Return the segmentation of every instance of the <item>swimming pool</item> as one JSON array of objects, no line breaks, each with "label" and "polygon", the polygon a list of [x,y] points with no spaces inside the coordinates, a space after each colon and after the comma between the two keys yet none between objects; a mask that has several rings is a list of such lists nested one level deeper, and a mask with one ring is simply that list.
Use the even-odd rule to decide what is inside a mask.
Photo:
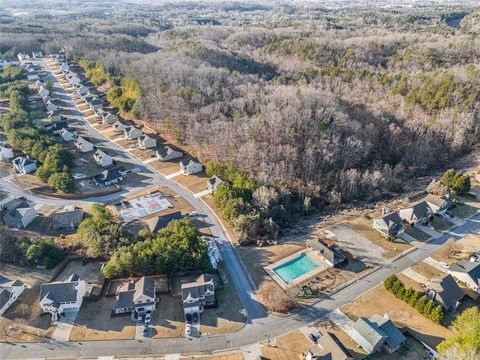
[{"label": "swimming pool", "polygon": [[293,280],[319,267],[306,253],[302,253],[297,257],[289,261],[274,268],[273,270],[284,282],[288,284]]}]

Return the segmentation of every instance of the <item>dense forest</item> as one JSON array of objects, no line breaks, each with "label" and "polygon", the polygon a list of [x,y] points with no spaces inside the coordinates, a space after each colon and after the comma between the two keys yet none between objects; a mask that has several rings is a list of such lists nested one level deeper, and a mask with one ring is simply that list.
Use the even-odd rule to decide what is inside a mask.
[{"label": "dense forest", "polygon": [[0,51],[5,60],[20,51],[42,50],[47,53],[64,49],[69,58],[79,61],[95,84],[108,83],[110,101],[129,115],[154,127],[188,149],[202,160],[229,164],[286,197],[293,194],[302,207],[311,198],[314,204],[378,199],[390,193],[400,192],[405,181],[451,165],[455,159],[472,150],[480,140],[480,10],[467,2],[460,6],[446,5],[403,7],[398,3],[387,8],[337,5],[334,1],[318,5],[285,2],[256,4],[230,2],[160,3],[152,5],[106,1],[101,3],[85,0],[80,8],[72,2],[60,0],[33,5],[25,1],[3,1],[0,19]]}]

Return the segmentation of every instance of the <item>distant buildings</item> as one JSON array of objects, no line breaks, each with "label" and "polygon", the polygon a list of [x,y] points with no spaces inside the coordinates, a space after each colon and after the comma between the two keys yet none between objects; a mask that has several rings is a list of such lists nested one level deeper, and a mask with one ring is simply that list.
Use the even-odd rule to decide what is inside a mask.
[{"label": "distant buildings", "polygon": [[106,170],[99,174],[93,177],[93,180],[96,185],[104,186],[108,186],[116,184],[124,180],[125,178],[126,172],[124,167],[120,165],[120,167],[113,169]]},{"label": "distant buildings", "polygon": [[156,153],[157,157],[160,161],[168,161],[183,157],[183,154],[181,151],[174,150],[171,146],[167,145],[163,145],[158,149]]},{"label": "distant buildings", "polygon": [[103,167],[107,167],[113,164],[113,160],[112,157],[105,152],[101,150],[97,149],[95,153],[94,154],[94,158],[97,164]]},{"label": "distant buildings", "polygon": [[1,276],[0,277],[0,316],[4,314],[7,309],[14,303],[23,292],[27,286],[19,280],[15,280],[11,281]]},{"label": "distant buildings", "polygon": [[152,138],[145,134],[142,134],[138,139],[138,144],[139,148],[143,150],[152,148],[156,147],[156,139]]},{"label": "distant buildings", "polygon": [[180,171],[181,171],[183,175],[192,175],[201,172],[203,169],[203,165],[199,162],[195,160],[189,159],[185,159],[180,162]]},{"label": "distant buildings", "polygon": [[220,184],[225,183],[225,181],[219,177],[215,175],[214,175],[208,179],[207,182],[207,188],[212,192],[214,192]]},{"label": "distant buildings", "polygon": [[82,137],[78,137],[75,141],[75,147],[83,153],[91,151],[95,150],[94,149],[94,144]]},{"label": "distant buildings", "polygon": [[83,218],[83,210],[74,206],[75,205],[70,205],[64,207],[61,211],[55,212],[52,217],[52,225],[55,230],[63,229],[72,231],[80,224]]},{"label": "distant buildings", "polygon": [[25,201],[23,201],[9,211],[4,215],[4,221],[6,225],[10,227],[19,229],[26,228],[38,215],[35,209],[27,204]]}]

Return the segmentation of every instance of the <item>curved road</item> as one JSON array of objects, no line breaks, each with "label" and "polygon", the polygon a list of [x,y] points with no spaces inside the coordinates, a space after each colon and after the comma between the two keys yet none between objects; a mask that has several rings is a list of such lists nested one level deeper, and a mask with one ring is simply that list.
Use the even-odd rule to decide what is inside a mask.
[{"label": "curved road", "polygon": [[[0,353],[3,359],[15,359],[57,357],[75,358],[86,357],[111,356],[205,352],[236,348],[260,342],[293,330],[315,321],[326,314],[351,301],[380,283],[391,274],[400,272],[430,256],[449,238],[459,239],[469,233],[480,233],[480,214],[475,216],[453,231],[417,248],[405,255],[392,261],[387,261],[375,271],[335,293],[327,295],[324,299],[309,307],[299,309],[292,315],[283,317],[269,316],[258,302],[253,292],[251,284],[237,257],[233,247],[218,218],[202,200],[194,197],[192,192],[180,186],[175,182],[160,175],[113,143],[109,142],[111,149],[121,153],[127,159],[153,179],[153,183],[166,186],[185,198],[198,211],[206,216],[216,240],[237,292],[248,314],[248,323],[242,330],[231,334],[203,336],[199,338],[181,338],[71,342],[25,343],[0,343]],[[12,183],[0,179],[0,188],[14,195],[22,195],[35,202],[55,205],[80,202],[46,198],[24,193]],[[80,200],[86,202],[100,202],[115,199],[121,192],[102,197]],[[98,133],[94,136],[99,137]]]}]

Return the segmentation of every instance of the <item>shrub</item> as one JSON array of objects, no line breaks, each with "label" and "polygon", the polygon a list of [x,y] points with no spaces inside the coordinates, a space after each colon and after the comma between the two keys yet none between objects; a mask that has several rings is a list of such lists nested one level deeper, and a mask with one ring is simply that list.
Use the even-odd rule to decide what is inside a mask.
[{"label": "shrub", "polygon": [[266,308],[270,311],[281,313],[286,313],[291,310],[296,306],[295,302],[277,285],[271,281],[267,281],[262,284],[259,289],[257,293],[259,299]]}]

